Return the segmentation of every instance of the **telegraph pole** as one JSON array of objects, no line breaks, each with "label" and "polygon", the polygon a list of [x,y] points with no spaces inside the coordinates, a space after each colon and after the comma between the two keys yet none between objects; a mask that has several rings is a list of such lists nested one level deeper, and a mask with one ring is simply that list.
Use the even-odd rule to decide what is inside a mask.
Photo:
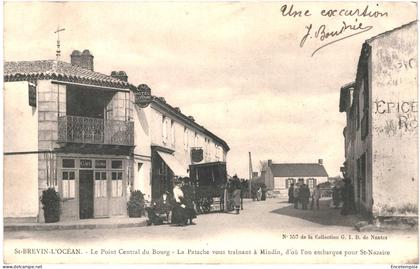
[{"label": "telegraph pole", "polygon": [[251,152],[249,152],[249,197],[252,198],[252,193],[251,191],[252,183],[251,183],[253,171],[252,166]]},{"label": "telegraph pole", "polygon": [[61,55],[60,44],[60,32],[64,31],[66,29],[64,28],[60,28],[59,24],[57,27],[57,30],[53,33],[57,34],[57,43],[56,56],[56,60],[58,61]]}]

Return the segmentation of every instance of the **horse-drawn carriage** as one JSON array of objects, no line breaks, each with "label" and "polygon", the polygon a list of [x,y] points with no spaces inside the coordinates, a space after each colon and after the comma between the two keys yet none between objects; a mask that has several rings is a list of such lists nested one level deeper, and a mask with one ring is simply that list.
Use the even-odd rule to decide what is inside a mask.
[{"label": "horse-drawn carriage", "polygon": [[214,211],[224,211],[225,207],[224,195],[226,187],[227,181],[226,162],[212,162],[210,163],[206,163],[190,165],[190,177],[195,189],[195,199],[198,213],[208,213]]}]

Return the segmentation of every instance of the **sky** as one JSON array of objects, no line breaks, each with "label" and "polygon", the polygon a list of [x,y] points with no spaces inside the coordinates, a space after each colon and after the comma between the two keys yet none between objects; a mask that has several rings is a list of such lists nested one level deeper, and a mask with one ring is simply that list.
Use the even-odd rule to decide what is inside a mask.
[{"label": "sky", "polygon": [[[276,163],[296,163],[316,162],[322,158],[329,176],[340,175],[340,167],[344,160],[344,139],[342,132],[345,125],[345,115],[338,111],[340,87],[354,80],[362,44],[368,38],[416,20],[416,5],[409,2],[366,3],[362,2],[212,2],[42,2],[9,2],[4,4],[4,61],[55,59],[56,37],[54,32],[58,25],[66,29],[60,34],[62,55],[61,60],[69,62],[71,51],[89,49],[94,56],[95,71],[107,74],[114,70],[126,71],[130,82],[136,85],[143,83],[151,87],[153,95],[164,96],[167,102],[180,108],[184,114],[194,116],[196,121],[226,141],[230,147],[227,160],[228,174],[248,178],[248,152],[252,153],[253,171],[260,171],[260,161],[271,159]],[[377,11],[383,14],[376,17],[364,16],[340,16],[338,11],[342,9],[363,12],[368,4],[371,16]],[[293,11],[301,11],[302,16],[289,16],[281,9],[285,4],[288,11],[293,4]],[[367,29],[363,32],[333,43],[312,54],[318,48],[328,43]],[[348,27],[340,34],[327,37],[321,32],[340,31],[344,25]],[[308,32],[309,27],[310,31],[304,46],[300,46],[301,40]],[[336,10],[333,16],[321,16],[331,10]],[[304,17],[305,9],[309,15]]]}]

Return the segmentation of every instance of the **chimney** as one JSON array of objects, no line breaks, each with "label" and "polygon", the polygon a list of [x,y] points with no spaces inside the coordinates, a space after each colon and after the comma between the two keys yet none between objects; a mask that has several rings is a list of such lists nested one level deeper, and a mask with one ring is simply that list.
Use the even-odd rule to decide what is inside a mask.
[{"label": "chimney", "polygon": [[188,117],[191,121],[195,121],[194,117],[192,116],[188,116]]},{"label": "chimney", "polygon": [[272,164],[272,160],[270,158],[267,163],[268,166],[270,167]]},{"label": "chimney", "polygon": [[179,113],[181,113],[181,109],[178,107],[174,107],[175,110]]},{"label": "chimney", "polygon": [[121,71],[112,71],[111,73],[111,77],[127,82],[128,81],[128,77],[126,73],[127,72]]},{"label": "chimney", "polygon": [[318,163],[319,165],[323,165],[323,159],[318,159]]},{"label": "chimney", "polygon": [[75,50],[73,51],[71,55],[71,64],[74,66],[76,66],[93,71],[94,71],[94,67],[93,60],[94,56],[90,54],[90,51],[86,49],[81,53],[79,52],[81,51]]}]

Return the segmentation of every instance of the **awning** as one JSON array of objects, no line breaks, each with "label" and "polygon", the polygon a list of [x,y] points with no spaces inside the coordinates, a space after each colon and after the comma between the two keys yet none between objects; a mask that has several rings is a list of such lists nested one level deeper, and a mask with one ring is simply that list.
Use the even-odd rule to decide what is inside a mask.
[{"label": "awning", "polygon": [[171,169],[175,176],[183,177],[187,177],[189,176],[186,169],[177,161],[173,155],[159,151],[157,152],[159,155],[163,160],[169,167]]}]

